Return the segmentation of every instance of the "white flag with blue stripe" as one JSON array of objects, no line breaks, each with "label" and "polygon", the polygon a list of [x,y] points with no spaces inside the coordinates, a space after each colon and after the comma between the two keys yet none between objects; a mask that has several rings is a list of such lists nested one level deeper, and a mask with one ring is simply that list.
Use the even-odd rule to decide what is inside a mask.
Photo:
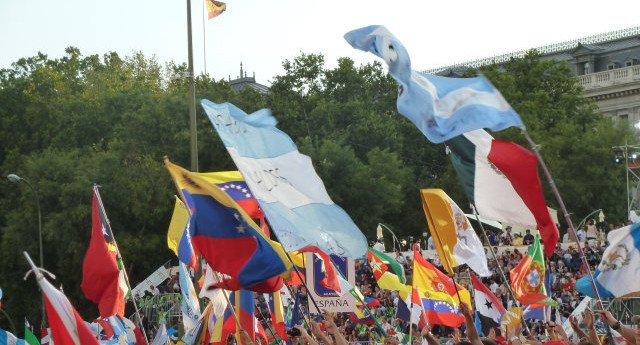
[{"label": "white flag with blue stripe", "polygon": [[[605,250],[603,254],[602,259],[595,272],[594,277],[595,284],[601,297],[606,298],[610,298],[640,296],[640,285],[638,277],[640,277],[640,222],[611,231],[607,236],[609,245]],[[577,290],[586,295],[593,298],[595,295],[588,275],[578,280],[576,286]]]},{"label": "white flag with blue stripe", "polygon": [[14,335],[12,333],[8,332],[5,330],[0,329],[0,345],[28,345],[24,339],[19,339]]},{"label": "white flag with blue stripe", "polygon": [[525,128],[519,116],[512,108],[497,89],[484,77],[466,78],[450,78],[425,74],[412,70],[409,55],[402,43],[391,34],[384,26],[374,25],[350,31],[344,36],[348,43],[357,49],[372,53],[386,61],[389,72],[399,84],[397,104],[398,111],[416,125],[421,132],[433,143],[440,143],[467,132],[487,127],[495,132],[512,126]]},{"label": "white flag with blue stripe", "polygon": [[217,104],[203,99],[201,104],[259,204],[286,251],[293,251],[309,245],[316,246],[327,253],[345,257],[362,258],[366,255],[367,245],[365,237],[346,212],[332,201],[327,192],[322,181],[316,173],[308,156],[299,153],[296,146],[287,134],[276,128],[276,120],[268,109],[263,109],[249,115],[240,109],[229,103]]}]

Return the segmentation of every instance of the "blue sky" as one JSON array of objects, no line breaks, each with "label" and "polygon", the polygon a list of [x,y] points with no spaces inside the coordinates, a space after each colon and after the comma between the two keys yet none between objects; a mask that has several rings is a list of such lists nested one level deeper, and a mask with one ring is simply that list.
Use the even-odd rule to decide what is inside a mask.
[{"label": "blue sky", "polygon": [[[203,22],[203,2],[192,0],[195,70],[204,71],[203,30],[206,37],[206,70],[217,79],[238,76],[240,60],[250,74],[255,72],[258,81],[267,85],[273,76],[282,73],[281,61],[296,57],[300,52],[324,54],[328,67],[334,66],[337,57],[348,56],[360,63],[376,60],[373,55],[354,50],[341,38],[345,32],[358,27],[375,24],[386,25],[407,47],[415,68],[421,70],[577,38],[603,32],[640,25],[637,14],[640,8],[637,0],[622,0],[609,7],[603,1],[538,0],[534,2],[493,0],[477,1],[371,0],[317,1],[295,0],[227,0],[228,10],[217,18]],[[129,55],[134,51],[141,51],[147,56],[155,56],[161,64],[167,61],[187,62],[186,0],[113,0],[109,1],[73,0],[0,0],[0,68],[8,67],[20,57],[32,56],[40,51],[52,57],[61,57],[66,46],[77,46],[84,55],[99,54],[115,51],[122,55]]]}]

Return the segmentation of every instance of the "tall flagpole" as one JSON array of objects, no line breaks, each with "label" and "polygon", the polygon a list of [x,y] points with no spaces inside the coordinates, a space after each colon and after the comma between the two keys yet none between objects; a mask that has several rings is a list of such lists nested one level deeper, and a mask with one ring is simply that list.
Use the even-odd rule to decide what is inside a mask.
[{"label": "tall flagpole", "polygon": [[189,113],[190,135],[191,170],[191,171],[196,172],[198,171],[198,160],[197,137],[196,114],[196,108],[195,85],[193,61],[192,33],[191,14],[191,0],[187,0],[187,13],[188,35],[188,67],[189,89]]},{"label": "tall flagpole", "polygon": [[207,70],[206,51],[206,25],[205,27],[206,20],[205,22],[206,6],[205,1],[202,1],[202,7],[203,13],[202,18],[203,38],[203,60],[204,74],[207,75]]},{"label": "tall flagpole", "polygon": [[601,310],[605,310],[603,306],[599,292],[597,288],[589,265],[583,250],[569,214],[562,199],[555,183],[539,151],[539,147],[531,138],[526,130],[523,130],[522,133],[530,145],[540,164],[557,201],[560,207],[566,222],[567,222],[568,228],[576,240],[576,246],[581,257],[582,263],[586,269],[599,306]]},{"label": "tall flagpole", "polygon": [[[105,222],[109,224],[108,229],[110,233],[109,234],[113,240],[114,245],[116,250],[116,259],[118,264],[122,266],[122,270],[125,281],[130,294],[130,297],[133,303],[138,324],[143,335],[145,340],[145,344],[149,345],[146,333],[141,320],[138,307],[135,299],[124,263],[121,256],[117,242],[112,232],[108,218],[105,211],[103,213],[105,217]],[[94,183],[93,188],[97,199],[98,205],[103,211],[105,210],[102,202],[100,194],[98,188],[100,187]],[[125,298],[126,301],[126,295]]]}]

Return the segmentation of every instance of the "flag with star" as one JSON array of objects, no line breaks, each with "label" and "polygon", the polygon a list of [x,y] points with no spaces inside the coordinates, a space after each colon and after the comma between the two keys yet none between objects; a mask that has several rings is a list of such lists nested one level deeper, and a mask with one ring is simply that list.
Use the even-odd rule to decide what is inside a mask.
[{"label": "flag with star", "polygon": [[281,274],[290,270],[292,266],[282,248],[269,239],[243,209],[226,193],[219,187],[196,174],[172,163],[165,157],[165,164],[186,204],[192,212],[189,229],[193,245],[215,271],[220,272],[222,276],[217,286],[230,290],[244,289],[264,293],[278,291],[282,285]]},{"label": "flag with star", "polygon": [[470,273],[474,291],[474,298],[477,320],[480,325],[479,332],[484,335],[489,335],[491,328],[494,328],[496,332],[499,332],[500,322],[503,314],[506,310],[500,301],[491,291],[487,286],[483,284],[475,274]]},{"label": "flag with star", "polygon": [[196,174],[209,182],[215,184],[232,198],[237,204],[241,206],[252,219],[256,219],[264,217],[262,211],[259,207],[258,203],[240,172],[241,171],[223,171],[219,172],[199,173]]},{"label": "flag with star", "polygon": [[92,232],[90,242],[83,263],[83,273],[81,287],[86,297],[98,305],[100,317],[108,317],[117,314],[124,318],[125,297],[129,291],[125,281],[123,267],[117,251],[116,243],[98,190],[98,186],[94,184],[93,189],[92,218]]}]

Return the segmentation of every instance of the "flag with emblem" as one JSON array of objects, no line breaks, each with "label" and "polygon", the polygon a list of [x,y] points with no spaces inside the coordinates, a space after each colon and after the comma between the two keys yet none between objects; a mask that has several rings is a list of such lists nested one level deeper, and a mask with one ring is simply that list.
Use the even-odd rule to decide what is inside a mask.
[{"label": "flag with emblem", "polygon": [[93,191],[92,214],[92,231],[89,246],[84,259],[83,266],[81,288],[87,298],[98,305],[100,316],[104,318],[116,314],[124,318],[125,299],[128,289],[124,277],[123,269],[113,234],[98,190],[98,186],[94,184]]},{"label": "flag with emblem", "polygon": [[225,192],[240,206],[241,206],[248,216],[254,219],[260,218],[264,216],[260,209],[257,201],[251,192],[246,182],[239,171],[220,171],[222,172],[198,173],[196,174],[211,183],[216,185]]},{"label": "flag with emblem", "polygon": [[[607,236],[609,245],[605,250],[602,256],[602,260],[597,267],[593,277],[600,296],[604,298],[612,298],[640,296],[640,286],[637,279],[640,273],[640,223],[636,223],[610,232]],[[586,276],[579,279],[576,285],[577,290],[586,295],[591,297],[595,296],[589,277]]]},{"label": "flag with emblem", "polygon": [[367,254],[367,259],[379,288],[384,289],[397,291],[404,290],[406,281],[404,269],[399,263],[387,255],[372,248],[369,248]]},{"label": "flag with emblem", "polygon": [[553,303],[553,300],[546,296],[546,291],[544,282],[545,272],[544,258],[540,242],[540,236],[536,235],[533,243],[526,254],[516,267],[513,268],[510,272],[511,285],[518,301],[524,305],[529,305],[543,303]]},{"label": "flag with emblem", "polygon": [[219,187],[210,183],[201,177],[174,164],[165,158],[165,164],[185,202],[192,211],[189,229],[193,244],[206,260],[213,270],[221,273],[222,281],[216,286],[231,290],[246,289],[262,293],[278,291],[282,285],[282,280],[279,275],[291,269],[291,264],[283,250],[267,237],[258,226],[234,200]]}]

